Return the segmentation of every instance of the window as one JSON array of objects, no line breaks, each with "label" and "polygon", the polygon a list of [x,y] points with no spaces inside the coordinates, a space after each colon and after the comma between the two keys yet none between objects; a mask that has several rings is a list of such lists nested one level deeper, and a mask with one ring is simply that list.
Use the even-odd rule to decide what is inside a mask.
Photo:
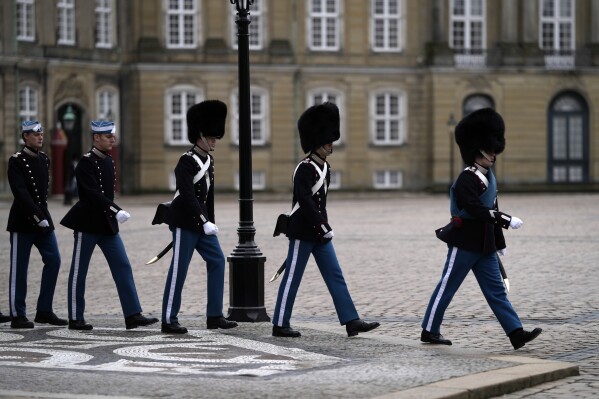
[{"label": "window", "polygon": [[35,7],[34,0],[17,0],[16,5],[16,12],[17,16],[16,20],[17,40],[22,41],[35,41]]},{"label": "window", "polygon": [[494,103],[491,97],[483,94],[473,94],[466,98],[463,105],[463,115],[464,117],[473,112],[480,109],[485,108],[490,108],[494,109],[495,107]]},{"label": "window", "polygon": [[330,102],[335,104],[338,106],[340,114],[340,138],[335,144],[343,144],[345,135],[344,120],[345,109],[344,104],[344,100],[343,96],[341,92],[335,89],[329,88],[320,88],[308,92],[307,101],[307,107],[317,104],[321,104],[325,102]]},{"label": "window", "polygon": [[34,120],[38,119],[38,93],[36,89],[29,85],[24,85],[19,91],[19,114],[20,122],[27,120]]},{"label": "window", "polygon": [[[251,22],[249,25],[249,50],[259,50],[263,49],[265,40],[264,33],[266,29],[265,25],[266,21],[265,17],[266,13],[267,0],[254,0],[254,3],[250,7],[250,18]],[[231,39],[232,47],[237,49],[238,45],[237,28],[237,24],[235,22],[231,23],[231,32],[232,36]],[[233,17],[229,20],[235,21],[235,16],[237,12],[235,7],[230,7]]]},{"label": "window", "polygon": [[[251,143],[251,145],[265,145],[269,137],[269,108],[268,92],[261,88],[255,87],[251,87],[250,92]],[[238,95],[237,93],[232,96],[232,104],[234,104],[234,112],[232,120],[232,143],[239,146],[239,108]]]},{"label": "window", "polygon": [[559,96],[553,101],[549,111],[548,120],[549,135],[548,142],[549,147],[548,164],[548,178],[551,183],[572,183],[588,181],[589,123],[588,109],[585,101],[578,95],[574,93],[567,93]]},{"label": "window", "polygon": [[166,94],[165,105],[166,105],[165,116],[166,125],[165,126],[166,142],[170,145],[189,145],[187,131],[186,115],[189,107],[203,100],[203,96],[200,90],[193,87],[185,86],[179,86],[168,90]]},{"label": "window", "polygon": [[340,47],[340,22],[342,19],[340,9],[340,5],[338,0],[311,0],[307,2],[309,8],[308,13],[308,41],[310,50],[319,51],[337,51]]},{"label": "window", "polygon": [[96,119],[101,120],[110,121],[114,121],[118,120],[117,113],[118,115],[118,106],[117,99],[118,99],[116,90],[112,89],[105,88],[98,91],[97,96],[97,114]]},{"label": "window", "polygon": [[456,66],[481,66],[486,64],[484,53],[486,46],[486,4],[485,0],[451,0],[450,25],[450,47],[456,51],[455,60]]},{"label": "window", "polygon": [[403,176],[401,171],[395,170],[382,170],[374,172],[374,189],[397,189],[402,188],[403,184]]},{"label": "window", "polygon": [[397,52],[402,50],[403,46],[403,31],[404,27],[403,0],[371,0],[371,13],[372,17],[371,28],[371,37],[373,50],[379,52]]},{"label": "window", "polygon": [[539,42],[540,48],[546,52],[545,60],[547,68],[556,69],[568,69],[574,67],[575,29],[574,6],[574,0],[540,0],[540,29]]},{"label": "window", "polygon": [[375,145],[396,145],[403,144],[406,139],[406,104],[405,95],[400,92],[394,92],[384,91],[373,94],[371,101],[371,128],[372,140]]},{"label": "window", "polygon": [[75,4],[74,0],[59,0],[57,4],[58,12],[58,22],[57,26],[58,38],[57,42],[61,45],[75,45]]},{"label": "window", "polygon": [[166,23],[167,48],[175,49],[178,48],[195,48],[197,45],[197,14],[198,13],[196,0],[167,0]]},{"label": "window", "polygon": [[330,178],[329,189],[332,190],[337,190],[341,188],[341,172],[337,171],[330,171]]},{"label": "window", "polygon": [[[252,190],[264,190],[266,187],[265,177],[265,173],[261,171],[252,171]],[[234,187],[238,192],[240,188],[239,177],[239,172],[235,172]]]},{"label": "window", "polygon": [[96,15],[96,47],[101,48],[112,48],[113,44],[113,0],[96,0],[95,17]]}]

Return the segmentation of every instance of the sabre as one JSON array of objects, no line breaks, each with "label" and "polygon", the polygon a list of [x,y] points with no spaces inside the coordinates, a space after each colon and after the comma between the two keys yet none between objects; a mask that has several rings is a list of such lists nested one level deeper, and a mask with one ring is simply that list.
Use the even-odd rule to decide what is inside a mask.
[{"label": "sabre", "polygon": [[285,269],[286,267],[286,260],[284,260],[282,264],[275,274],[272,277],[269,282],[272,282],[276,280]]},{"label": "sabre", "polygon": [[510,285],[508,277],[499,255],[497,255],[497,258],[501,275],[507,292],[511,291],[510,290]]},{"label": "sabre", "polygon": [[164,249],[153,258],[146,263],[146,265],[152,264],[156,262],[160,259],[167,253],[168,253],[173,246],[173,242],[171,241]]}]

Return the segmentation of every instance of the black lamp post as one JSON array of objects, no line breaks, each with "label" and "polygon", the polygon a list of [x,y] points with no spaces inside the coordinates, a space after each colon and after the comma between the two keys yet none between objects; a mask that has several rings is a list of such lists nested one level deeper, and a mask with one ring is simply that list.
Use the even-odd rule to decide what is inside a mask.
[{"label": "black lamp post", "polygon": [[448,171],[449,169],[449,190],[453,183],[454,175],[453,171],[454,163],[454,152],[455,142],[454,129],[457,123],[453,113],[450,113],[449,118],[447,122],[448,131],[449,135],[449,166]]},{"label": "black lamp post", "polygon": [[248,322],[271,321],[264,306],[264,264],[266,260],[254,240],[255,230],[253,219],[252,179],[251,138],[249,60],[249,9],[254,0],[230,0],[231,4],[235,5],[237,12],[238,44],[239,116],[239,196],[240,218],[238,231],[239,243],[227,259],[229,263],[230,305],[228,312],[228,320]]}]

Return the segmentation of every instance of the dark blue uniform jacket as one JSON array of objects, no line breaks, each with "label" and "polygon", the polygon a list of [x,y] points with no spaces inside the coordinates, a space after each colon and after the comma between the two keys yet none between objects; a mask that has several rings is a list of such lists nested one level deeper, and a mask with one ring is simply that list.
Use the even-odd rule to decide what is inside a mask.
[{"label": "dark blue uniform jacket", "polygon": [[68,228],[81,232],[95,234],[108,234],[115,235],[120,231],[115,216],[122,209],[114,203],[115,185],[115,167],[113,159],[109,154],[92,147],[90,151],[83,156],[75,168],[79,200],[68,212],[61,221],[61,224]]},{"label": "dark blue uniform jacket", "polygon": [[[49,184],[49,173],[50,161],[47,155],[39,151],[26,147],[21,151],[13,154],[9,160],[8,171],[8,179],[14,198],[8,218],[7,231],[29,233],[38,233],[54,230],[53,222],[49,212],[47,203]],[[49,227],[43,228],[38,226],[38,223],[45,219],[49,222]]]}]

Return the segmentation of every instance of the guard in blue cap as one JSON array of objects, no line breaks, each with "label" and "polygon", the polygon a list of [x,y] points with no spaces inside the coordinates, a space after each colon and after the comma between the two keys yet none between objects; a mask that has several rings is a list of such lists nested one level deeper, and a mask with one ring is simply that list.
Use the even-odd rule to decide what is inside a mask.
[{"label": "guard in blue cap", "polygon": [[62,219],[61,224],[74,231],[74,246],[68,284],[69,329],[80,330],[91,330],[93,326],[84,320],[85,300],[85,283],[90,260],[95,247],[99,246],[106,258],[116,285],[127,329],[148,325],[158,322],[157,318],[147,318],[141,314],[141,309],[130,264],[122,241],[120,237],[118,223],[125,223],[131,215],[114,203],[116,171],[113,159],[109,154],[116,140],[115,123],[104,121],[91,121],[93,145],[90,151],[83,155],[75,170],[79,196],[79,200]]},{"label": "guard in blue cap", "polygon": [[35,324],[27,319],[26,314],[27,276],[31,249],[33,245],[38,249],[44,264],[42,275],[40,293],[38,298],[35,322],[56,325],[66,325],[68,321],[58,318],[53,312],[52,304],[61,261],[52,219],[48,209],[47,200],[48,196],[50,159],[41,149],[43,145],[43,126],[37,121],[28,120],[22,123],[22,138],[25,144],[22,150],[14,154],[9,160],[8,179],[14,198],[9,215],[7,229],[10,233],[11,250],[10,257],[9,296],[11,322],[11,328],[33,328]]}]

